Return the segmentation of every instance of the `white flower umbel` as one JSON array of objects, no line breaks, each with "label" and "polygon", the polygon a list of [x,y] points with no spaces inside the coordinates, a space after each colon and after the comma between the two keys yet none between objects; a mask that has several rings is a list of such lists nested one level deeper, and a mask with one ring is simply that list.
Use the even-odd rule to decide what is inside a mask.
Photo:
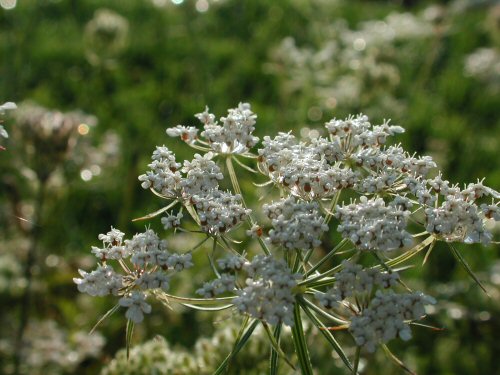
[{"label": "white flower umbel", "polygon": [[175,155],[164,146],[157,146],[151,157],[152,161],[148,166],[152,169],[145,174],[140,175],[138,179],[142,182],[141,186],[145,189],[149,189],[151,188],[163,196],[170,198],[175,198],[180,196],[181,183],[182,177],[178,170],[182,166],[175,161]]},{"label": "white flower umbel", "polygon": [[335,216],[341,222],[337,229],[341,233],[343,237],[348,239],[356,245],[360,250],[391,250],[411,245],[413,241],[410,233],[406,231],[406,226],[410,211],[403,209],[399,202],[386,204],[382,198],[374,198],[369,200],[365,197],[361,197],[361,202],[343,206],[337,206]]},{"label": "white flower umbel", "polygon": [[8,138],[8,134],[4,127],[1,124],[0,127],[0,137],[7,138]]},{"label": "white flower umbel", "polygon": [[98,237],[99,240],[103,241],[103,248],[92,246],[92,253],[98,258],[102,261],[106,261],[108,259],[120,259],[125,258],[129,255],[126,248],[122,243],[124,233],[112,227],[110,232],[106,234],[100,234]]},{"label": "white flower umbel", "polygon": [[321,244],[321,236],[328,230],[328,226],[324,223],[324,218],[320,215],[319,206],[316,202],[303,202],[297,201],[293,196],[271,204],[265,204],[263,207],[264,214],[271,219],[273,228],[269,232],[268,241],[273,244],[277,244],[288,250],[296,249],[305,250],[313,249]]},{"label": "white flower umbel", "polygon": [[[409,322],[424,317],[424,306],[435,301],[421,293],[394,294],[397,286],[403,282],[392,268],[405,269],[412,257],[425,253],[425,261],[438,241],[489,242],[493,236],[484,228],[488,221],[500,219],[499,194],[479,181],[461,189],[445,180],[439,172],[427,177],[436,164],[430,157],[411,155],[400,145],[387,146],[390,137],[402,132],[402,128],[385,122],[374,126],[364,114],[326,123],[327,136],[299,141],[290,133],[281,133],[273,138],[265,136],[257,156],[250,153],[256,141],[252,134],[256,116],[247,104],[241,104],[218,123],[208,110],[196,115],[205,128],[199,137],[197,129],[180,126],[168,130],[168,134],[179,137],[192,147],[203,152],[195,155],[192,161],[177,162],[172,152],[163,145],[153,152],[150,172],[141,176],[142,187],[151,190],[155,195],[174,202],[140,219],[161,217],[161,223],[180,247],[192,241],[176,240],[180,234],[191,237],[196,245],[183,253],[171,253],[165,241],[150,228],[125,241],[123,233],[115,229],[99,236],[103,246],[91,248],[100,263],[96,270],[74,279],[80,291],[95,295],[115,294],[121,297],[119,305],[127,307],[126,318],[139,323],[152,308],[145,300],[153,297],[167,304],[176,301],[188,307],[208,311],[231,309],[245,316],[245,325],[238,331],[242,346],[258,325],[269,333],[273,349],[282,339],[279,324],[291,327],[294,345],[302,372],[310,373],[307,342],[302,319],[308,319],[313,329],[325,330],[325,323],[339,324],[334,329],[349,329],[358,347],[353,363],[358,363],[361,349],[373,352],[378,345],[397,337],[407,341],[411,336]],[[208,250],[204,243],[212,242],[208,264],[217,279],[201,280],[196,297],[174,295],[169,289],[174,285],[176,273],[193,266],[192,253]],[[256,167],[241,163],[240,156],[253,160],[267,181],[258,185],[278,188],[262,194],[263,202],[251,200],[258,208],[251,211],[244,200],[247,183],[240,186],[236,166],[252,171]],[[470,272],[470,268],[453,244],[447,244],[458,261]],[[335,237],[327,231],[336,229],[344,239],[330,246]],[[328,339],[347,366],[351,366],[337,345]],[[267,230],[260,221],[264,215],[271,221]],[[184,222],[186,212],[192,220]]]},{"label": "white flower umbel", "polygon": [[408,322],[420,319],[425,315],[424,305],[436,303],[434,299],[419,292],[402,294],[384,293],[377,291],[376,295],[372,300],[369,307],[363,310],[360,315],[354,316],[351,321],[349,329],[355,340],[357,345],[365,347],[370,352],[374,352],[378,343],[385,343],[399,336],[402,340],[407,341],[412,337],[410,328]]},{"label": "white flower umbel", "polygon": [[200,220],[201,230],[209,234],[214,235],[225,233],[237,226],[249,216],[251,210],[245,208],[242,203],[241,196],[218,190],[213,190],[205,194],[191,196],[191,203],[195,206]]},{"label": "white flower umbel", "polygon": [[399,278],[398,272],[387,273],[371,268],[365,269],[360,265],[346,260],[342,262],[343,269],[339,272],[335,274],[335,283],[333,287],[325,293],[317,292],[315,296],[325,308],[330,308],[347,298],[357,295],[370,295],[375,288],[382,288],[386,289],[395,286]]},{"label": "white flower umbel", "polygon": [[238,108],[229,109],[227,117],[221,117],[222,126],[214,122],[214,116],[208,112],[208,108],[205,109],[205,112],[195,115],[204,125],[204,130],[201,134],[207,141],[213,151],[220,154],[242,154],[247,152],[260,140],[252,135],[257,116],[251,110],[251,106],[247,103],[239,103]]},{"label": "white flower umbel", "polygon": [[271,180],[289,190],[292,194],[305,199],[330,197],[342,188],[351,187],[357,179],[357,174],[349,168],[333,165],[336,161],[343,160],[345,156],[338,142],[321,138],[313,140],[309,143],[298,143],[293,135],[281,133],[273,139],[264,136],[263,148],[258,150],[259,154],[259,168],[261,172],[269,176]]},{"label": "white flower umbel", "polygon": [[[146,291],[155,290],[169,291],[171,275],[193,266],[191,253],[180,254],[167,251],[167,244],[165,240],[161,240],[153,230],[148,229],[144,232],[134,235],[132,239],[124,239],[125,234],[117,229],[111,228],[110,232],[97,236],[103,243],[103,248],[92,246],[92,253],[103,263],[90,273],[80,270],[79,272],[82,278],[73,278],[80,292],[87,293],[93,296],[102,296],[110,294],[124,296],[120,300],[120,305],[128,307],[127,317],[137,323],[143,320],[142,313],[148,313],[152,308],[144,302]],[[125,275],[117,273],[109,263],[117,262]]]},{"label": "white flower umbel", "polygon": [[128,308],[125,314],[126,318],[136,323],[141,323],[144,318],[144,313],[149,314],[151,311],[151,305],[145,302],[146,298],[145,294],[141,292],[134,291],[128,295],[123,297],[119,301],[119,305]]},{"label": "white flower umbel", "polygon": [[116,295],[123,286],[123,279],[121,275],[117,274],[111,266],[106,265],[104,266],[98,266],[98,268],[90,273],[80,270],[78,271],[83,278],[74,278],[73,280],[77,285],[80,292],[88,294],[92,296],[103,296],[111,294]]},{"label": "white flower umbel", "polygon": [[174,137],[180,137],[181,139],[194,147],[199,148],[198,142],[203,147],[208,145],[207,151],[210,150],[216,154],[228,155],[237,154],[247,154],[252,147],[255,146],[259,139],[252,134],[255,129],[257,115],[252,112],[250,104],[246,103],[239,103],[237,108],[228,109],[228,116],[220,118],[221,126],[215,119],[215,115],[209,112],[208,107],[202,112],[195,115],[203,125],[204,129],[201,133],[202,140],[197,137],[198,130],[194,127],[178,126],[167,130],[168,135]]},{"label": "white flower umbel", "polygon": [[[180,254],[175,253],[170,255],[169,255],[166,260],[165,265],[174,270],[178,272],[182,271],[182,270],[190,268],[194,265],[192,262],[192,256],[190,253]],[[164,264],[160,264],[158,265],[164,266]]]},{"label": "white flower umbel", "polygon": [[138,286],[142,289],[161,289],[165,291],[168,291],[170,284],[169,285],[170,279],[165,273],[160,271],[150,273],[146,272],[141,275],[135,282],[137,286]]},{"label": "white flower umbel", "polygon": [[273,325],[283,322],[285,325],[292,326],[293,322],[294,294],[293,289],[297,284],[297,279],[301,276],[292,273],[283,260],[276,260],[271,256],[255,256],[252,261],[243,267],[249,276],[246,281],[246,288],[237,291],[238,297],[233,299],[233,303],[240,312],[248,314],[256,318],[261,319]]},{"label": "white flower umbel", "polygon": [[166,230],[173,228],[176,228],[180,226],[183,215],[180,211],[177,215],[171,214],[167,215],[169,216],[163,217],[161,218],[161,222]]},{"label": "white flower umbel", "polygon": [[204,194],[212,190],[217,189],[219,185],[219,181],[223,179],[223,176],[217,164],[212,159],[214,154],[210,153],[203,155],[195,154],[194,159],[190,162],[185,160],[182,170],[186,175],[185,179],[182,180],[182,185],[185,196],[190,197],[195,194]]},{"label": "white flower umbel", "polygon": [[231,292],[235,290],[235,276],[226,274],[221,274],[220,278],[218,278],[212,281],[204,283],[203,287],[197,290],[196,293],[206,298],[212,298],[225,292]]},{"label": "white flower umbel", "polygon": [[220,269],[224,272],[233,271],[237,271],[241,270],[243,266],[247,263],[246,259],[242,256],[238,255],[231,255],[221,259],[217,259],[217,263]]}]

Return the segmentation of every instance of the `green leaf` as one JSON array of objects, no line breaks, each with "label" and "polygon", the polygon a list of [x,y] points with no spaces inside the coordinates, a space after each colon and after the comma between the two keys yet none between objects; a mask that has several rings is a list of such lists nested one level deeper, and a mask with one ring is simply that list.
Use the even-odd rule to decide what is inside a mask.
[{"label": "green leaf", "polygon": [[485,294],[489,296],[485,288],[477,277],[473,272],[472,270],[466,261],[459,252],[454,246],[453,244],[449,243],[448,244],[448,245],[452,253],[459,262],[464,268],[466,271],[484,292]]},{"label": "green leaf", "polygon": [[313,375],[312,365],[311,364],[306,341],[304,334],[299,303],[298,304],[298,300],[294,307],[294,324],[292,327],[292,335],[294,343],[295,350],[297,354],[302,374],[307,375]]},{"label": "green leaf", "polygon": [[243,168],[253,173],[259,173],[256,170],[248,166],[241,162],[238,158],[234,157],[233,158],[236,162],[239,165]]},{"label": "green leaf", "polygon": [[157,216],[171,208],[177,204],[178,203],[177,199],[170,204],[154,212],[139,218],[134,219],[132,220],[133,222],[137,221],[146,220]]},{"label": "green leaf", "polygon": [[[227,368],[232,358],[245,346],[249,339],[251,335],[259,323],[259,320],[254,320],[252,323],[241,337],[238,337],[233,348],[231,352],[220,365],[214,373],[213,375],[219,375],[223,373]],[[243,330],[246,325],[248,318],[242,326]]]},{"label": "green leaf", "polygon": [[233,304],[230,304],[218,307],[202,307],[195,305],[184,303],[180,303],[184,306],[195,310],[204,311],[208,311],[212,312],[217,311],[221,311],[230,308],[234,306]]},{"label": "green leaf", "polygon": [[105,313],[94,326],[90,331],[89,334],[92,334],[95,330],[103,321],[114,313],[120,306],[118,303],[117,305],[116,305]]},{"label": "green leaf", "polygon": [[412,375],[417,375],[417,374],[407,367],[397,356],[393,354],[387,346],[388,345],[384,344],[382,346],[384,351],[389,358],[395,363],[399,366],[405,371]]},{"label": "green leaf", "polygon": [[431,235],[411,249],[399,256],[386,262],[387,266],[392,267],[393,267],[406,261],[410,259],[435,241],[436,241],[435,237]]},{"label": "green leaf", "polygon": [[161,301],[165,301],[172,300],[178,302],[182,304],[184,303],[189,304],[200,306],[209,305],[215,305],[213,304],[232,302],[234,296],[227,297],[207,298],[194,298],[182,297],[166,293],[162,291],[160,292],[154,292],[154,296]]},{"label": "green leaf", "polygon": [[353,367],[349,360],[347,356],[340,345],[336,340],[333,335],[321,321],[317,318],[315,314],[306,304],[307,300],[300,296],[299,302],[302,306],[304,311],[313,324],[317,327],[330,344],[340,357],[343,361],[346,366],[352,371]]}]

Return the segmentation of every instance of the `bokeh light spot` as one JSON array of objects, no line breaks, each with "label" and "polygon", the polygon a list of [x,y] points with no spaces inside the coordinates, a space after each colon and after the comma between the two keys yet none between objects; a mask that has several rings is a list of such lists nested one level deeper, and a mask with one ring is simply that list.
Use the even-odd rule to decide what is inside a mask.
[{"label": "bokeh light spot", "polygon": [[15,8],[17,4],[17,0],[0,0],[0,6],[5,9],[7,10]]},{"label": "bokeh light spot", "polygon": [[209,4],[207,0],[198,0],[195,5],[197,11],[200,12],[204,12],[208,11],[209,7]]},{"label": "bokeh light spot", "polygon": [[81,135],[87,135],[89,132],[89,126],[86,124],[80,124],[77,129],[78,129],[78,133]]},{"label": "bokeh light spot", "polygon": [[353,48],[357,51],[363,51],[366,47],[366,42],[365,40],[361,38],[358,38],[354,40],[353,44]]},{"label": "bokeh light spot", "polygon": [[323,113],[320,107],[314,106],[312,107],[310,107],[307,113],[308,118],[312,121],[318,121],[322,119]]},{"label": "bokeh light spot", "polygon": [[51,254],[46,257],[45,262],[48,267],[55,267],[59,265],[60,260],[58,256],[53,254]]},{"label": "bokeh light spot", "polygon": [[81,179],[84,181],[90,181],[92,179],[93,175],[91,171],[87,169],[85,169],[80,172]]}]

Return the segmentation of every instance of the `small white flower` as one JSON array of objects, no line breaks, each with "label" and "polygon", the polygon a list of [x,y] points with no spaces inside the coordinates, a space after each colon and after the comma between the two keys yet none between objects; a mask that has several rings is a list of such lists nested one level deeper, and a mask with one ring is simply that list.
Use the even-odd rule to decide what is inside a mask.
[{"label": "small white flower", "polygon": [[194,143],[197,137],[198,129],[194,127],[188,127],[180,125],[178,125],[174,128],[170,128],[166,130],[166,132],[169,136],[174,137],[179,137],[184,141],[187,143]]},{"label": "small white flower", "polygon": [[5,111],[9,110],[13,110],[17,108],[17,105],[15,103],[11,102],[7,102],[1,105],[0,106],[0,114],[3,114]]},{"label": "small white flower", "polygon": [[376,295],[372,300],[369,307],[364,309],[361,314],[353,317],[349,329],[357,344],[364,347],[370,352],[374,352],[378,343],[385,343],[399,336],[402,340],[407,341],[412,337],[408,322],[420,319],[425,315],[424,305],[436,303],[434,299],[419,292],[402,294],[384,293],[377,291]]},{"label": "small white flower", "polygon": [[359,248],[363,250],[391,250],[411,245],[413,240],[411,234],[406,231],[407,220],[411,212],[405,210],[406,205],[401,205],[401,197],[398,201],[386,205],[382,198],[376,198],[369,200],[364,200],[357,204],[351,204],[343,207],[337,206],[335,215],[341,222],[337,229],[341,233],[344,238],[348,238]]},{"label": "small white flower", "polygon": [[292,274],[290,270],[283,261],[278,261],[270,256],[255,256],[251,262],[244,265],[244,269],[250,277],[246,281],[246,287],[241,290],[237,290],[238,297],[232,299],[234,304],[240,312],[246,313],[258,319],[262,319],[272,325],[282,322],[286,325],[291,326],[293,325],[294,294],[292,290],[297,284],[297,278],[300,276]]},{"label": "small white flower", "polygon": [[9,136],[7,132],[3,126],[1,124],[0,126],[0,137],[6,138],[10,137]]},{"label": "small white flower", "polygon": [[224,272],[231,271],[238,271],[242,269],[242,268],[247,262],[245,258],[241,256],[237,255],[230,255],[230,256],[220,259],[217,260],[218,265],[220,269]]},{"label": "small white flower", "polygon": [[79,291],[83,293],[87,293],[92,296],[104,296],[110,294],[117,295],[119,290],[123,285],[123,281],[122,276],[116,273],[112,267],[107,265],[108,266],[98,266],[98,268],[90,273],[80,270],[78,271],[83,278],[73,278],[73,280],[77,286]]},{"label": "small white flower", "polygon": [[321,235],[328,230],[328,226],[324,222],[324,218],[320,215],[319,206],[316,202],[306,202],[296,201],[293,196],[272,204],[265,204],[263,207],[264,212],[272,221],[273,228],[269,231],[268,241],[274,244],[278,244],[288,250],[297,249],[308,250],[321,245]]},{"label": "small white flower", "polygon": [[119,301],[119,305],[128,308],[125,315],[127,319],[131,320],[135,323],[141,323],[144,318],[144,313],[149,314],[151,311],[151,305],[145,302],[146,296],[144,293],[135,291],[126,296],[122,297]]},{"label": "small white flower", "polygon": [[231,275],[225,274],[221,274],[220,278],[214,280],[209,282],[204,283],[203,287],[197,290],[196,293],[206,298],[212,298],[216,296],[226,292],[230,292],[234,291],[235,287],[235,277]]},{"label": "small white flower", "polygon": [[161,222],[164,226],[165,231],[166,230],[179,227],[181,223],[181,219],[183,218],[183,215],[180,211],[177,215],[169,214],[168,216],[164,217],[161,218]]}]

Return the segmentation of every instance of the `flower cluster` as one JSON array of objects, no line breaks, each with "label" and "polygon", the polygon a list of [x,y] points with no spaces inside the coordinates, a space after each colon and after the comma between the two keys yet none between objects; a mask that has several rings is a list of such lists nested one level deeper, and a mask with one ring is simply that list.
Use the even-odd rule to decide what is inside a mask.
[{"label": "flower cluster", "polygon": [[214,153],[226,155],[235,154],[245,154],[260,140],[252,134],[255,129],[257,115],[252,112],[250,104],[246,103],[239,103],[237,108],[228,109],[228,116],[220,118],[221,126],[215,119],[215,115],[209,112],[208,106],[204,112],[194,115],[203,125],[204,129],[200,135],[205,138],[205,141],[199,140],[197,136],[198,130],[194,127],[178,126],[167,130],[168,135],[174,137],[179,137],[186,142],[192,144],[198,141],[202,144],[208,145]]},{"label": "flower cluster", "polygon": [[323,217],[320,215],[319,206],[316,202],[304,202],[296,201],[295,197],[290,197],[271,204],[265,204],[263,207],[264,214],[272,221],[272,228],[269,232],[268,241],[273,244],[277,244],[281,246],[286,250],[300,249],[301,250],[309,250],[321,245],[321,237],[328,229]]},{"label": "flower cluster", "polygon": [[259,168],[261,172],[267,175],[275,182],[283,186],[293,194],[304,199],[329,197],[341,189],[353,186],[358,176],[348,168],[341,168],[331,165],[339,160],[346,158],[337,140],[332,142],[322,138],[317,139],[308,144],[301,142],[299,143],[293,135],[281,133],[272,140],[269,136],[264,137],[263,148],[258,150],[259,156]]},{"label": "flower cluster", "polygon": [[50,373],[54,374],[69,373],[77,373],[81,365],[87,361],[97,358],[102,354],[102,350],[105,344],[106,340],[100,333],[96,332],[89,334],[83,330],[74,332],[69,332],[60,326],[53,320],[46,320],[44,321],[30,321],[27,330],[24,344],[22,349],[23,355],[22,373],[37,374]]},{"label": "flower cluster", "polygon": [[196,293],[205,297],[206,298],[212,298],[218,295],[226,292],[230,292],[234,291],[235,287],[235,276],[222,273],[221,277],[209,282],[204,283],[203,287],[197,290]]},{"label": "flower cluster", "polygon": [[241,270],[243,266],[247,263],[246,259],[242,256],[238,255],[230,255],[230,256],[216,260],[219,267],[223,272],[232,271],[237,271]]},{"label": "flower cluster", "polygon": [[343,237],[348,239],[356,245],[360,250],[391,250],[411,245],[413,241],[410,233],[406,231],[406,226],[410,211],[405,209],[395,200],[386,205],[382,198],[374,198],[369,200],[365,197],[361,197],[360,203],[353,203],[346,206],[337,206],[336,210],[335,217],[340,220],[340,224],[336,229],[341,232]]},{"label": "flower cluster", "polygon": [[[473,184],[469,184],[466,189],[461,190],[457,187],[449,187],[446,181],[435,180],[429,182],[438,195],[442,195],[444,198],[440,206],[433,206],[428,204],[425,210],[426,226],[427,231],[441,237],[447,241],[458,241],[472,243],[481,243],[486,244],[492,241],[492,234],[485,228],[483,217],[492,218],[498,221],[500,218],[498,214],[498,206],[494,204],[489,205],[483,204],[479,207],[476,203],[476,200],[489,196],[498,199],[500,194],[492,189],[485,186],[480,182]],[[438,198],[434,198],[433,202]]]},{"label": "flower cluster", "polygon": [[[212,235],[217,235],[227,232],[246,220],[251,211],[243,206],[241,196],[219,190],[219,181],[224,178],[217,164],[212,160],[213,154],[209,152],[203,156],[196,154],[192,162],[186,161],[180,171],[184,173],[184,175],[179,172],[180,164],[175,161],[175,155],[164,146],[156,148],[152,156],[152,161],[149,165],[150,171],[140,176],[141,186],[146,189],[152,189],[157,193],[166,198],[186,201],[197,210],[198,218],[202,231]],[[183,215],[179,212],[177,215],[169,214],[161,219],[165,229],[175,228],[180,226]]]},{"label": "flower cluster", "polygon": [[238,297],[234,298],[233,303],[240,312],[245,313],[274,325],[282,322],[289,326],[293,325],[294,288],[297,284],[297,280],[300,276],[296,274],[292,274],[284,261],[277,260],[270,256],[259,256],[253,258],[251,262],[243,266],[249,277],[246,281],[246,287],[241,290],[237,290]]},{"label": "flower cluster", "polygon": [[[425,40],[437,30],[427,16],[428,12],[424,12],[420,16],[407,13],[392,13],[382,20],[362,22],[354,28],[349,27],[349,23],[343,19],[323,24],[319,33],[314,28],[315,41],[308,45],[299,45],[293,37],[287,37],[271,51],[269,60],[265,67],[268,72],[277,76],[284,94],[288,99],[294,94],[299,95],[306,86],[316,100],[315,110],[308,112],[309,120],[316,121],[321,119],[323,113],[336,107],[345,108],[363,108],[375,114],[385,115],[389,113],[401,112],[405,104],[397,99],[395,92],[400,80],[398,62],[399,56],[416,56],[408,41]],[[323,2],[323,7],[334,6],[335,2]],[[325,13],[332,10],[325,8]]]},{"label": "flower cluster", "polygon": [[83,279],[74,278],[74,281],[77,285],[80,292],[88,294],[92,296],[104,296],[109,294],[118,295],[119,290],[123,287],[123,279],[121,275],[117,274],[111,266],[98,266],[98,268],[90,273],[80,270],[79,272]]},{"label": "flower cluster", "polygon": [[84,36],[85,48],[86,56],[90,63],[97,65],[113,66],[115,57],[127,46],[129,24],[126,18],[111,10],[102,8],[96,11],[93,18],[86,24]]},{"label": "flower cluster", "polygon": [[175,161],[175,155],[164,146],[157,147],[152,156],[152,162],[148,166],[152,169],[145,174],[139,176],[139,181],[142,182],[141,186],[145,189],[153,189],[154,191],[167,198],[186,199],[195,194],[199,194],[206,193],[218,188],[218,181],[223,179],[220,169],[212,159],[213,155],[209,153],[203,156],[196,154],[194,159],[190,162],[186,160],[181,170],[185,175],[184,177],[178,170],[181,165]]},{"label": "flower cluster", "polygon": [[377,291],[376,295],[371,301],[369,307],[363,310],[361,314],[353,317],[349,329],[355,340],[357,345],[364,347],[370,352],[374,352],[378,343],[385,343],[398,336],[405,341],[409,340],[412,336],[408,321],[420,319],[425,315],[425,310],[423,306],[436,303],[434,299],[419,292],[401,294],[389,293],[384,293]]},{"label": "flower cluster", "polygon": [[[138,177],[142,186],[172,203],[141,219],[160,216],[164,229],[203,237],[194,248],[181,254],[170,253],[166,242],[150,229],[125,241],[123,233],[115,229],[99,237],[103,247],[92,247],[92,253],[101,261],[96,270],[75,279],[79,290],[94,295],[114,294],[120,297],[119,305],[127,308],[126,318],[139,323],[152,309],[146,298],[153,296],[165,302],[173,300],[198,309],[210,311],[231,308],[248,317],[240,335],[246,340],[260,321],[268,333],[268,325],[290,325],[294,338],[304,334],[296,312],[308,317],[315,327],[324,329],[323,323],[315,316],[327,318],[348,328],[358,346],[372,353],[377,345],[398,337],[407,341],[411,336],[409,322],[424,317],[424,305],[434,303],[433,299],[419,292],[397,293],[398,284],[403,284],[393,266],[398,266],[428,247],[427,255],[436,241],[490,242],[493,236],[485,228],[486,220],[500,220],[499,193],[479,182],[467,185],[463,190],[451,185],[439,173],[433,179],[427,176],[436,165],[430,157],[410,155],[399,145],[387,146],[389,138],[404,131],[402,127],[385,122],[374,126],[365,115],[350,116],[342,120],[333,119],[324,124],[328,135],[300,142],[290,133],[281,133],[273,138],[265,136],[256,156],[250,153],[257,140],[252,134],[256,117],[247,104],[241,104],[218,123],[208,110],[195,116],[205,125],[199,138],[197,128],[178,126],[167,131],[170,136],[178,136],[190,146],[205,153],[195,155],[192,161],[177,162],[174,154],[165,146],[157,147],[153,153],[149,172]],[[258,223],[245,202],[232,161],[249,170],[254,170],[238,160],[241,155],[257,160],[257,168],[266,180],[260,186],[273,185],[279,188],[279,195],[264,196],[259,212],[272,222],[268,230]],[[212,242],[209,264],[216,277],[198,288],[196,298],[167,294],[173,274],[192,266],[191,253],[207,242]],[[332,229],[339,231],[344,240],[332,248],[321,238]],[[374,254],[378,264],[365,268],[367,253]],[[190,216],[195,225],[181,226],[185,214]],[[424,228],[414,236],[410,220]],[[320,260],[313,250],[323,244],[324,255]],[[224,160],[229,179],[224,181],[220,160]],[[110,264],[117,262],[125,274],[117,273]],[[246,233],[246,238],[232,239],[233,234]],[[349,253],[350,259],[344,261],[335,257]],[[230,181],[233,190],[221,190]],[[225,254],[214,262],[213,256],[220,252]],[[176,205],[182,206],[178,211],[167,211]],[[236,229],[248,224],[247,231]],[[253,238],[256,246],[247,246]],[[457,259],[468,267],[458,254]]]},{"label": "flower cluster", "polygon": [[364,269],[361,265],[346,260],[342,262],[342,270],[335,274],[335,283],[333,287],[325,293],[317,292],[315,296],[325,308],[330,308],[334,306],[349,297],[364,294],[370,295],[375,288],[382,288],[386,289],[395,286],[400,277],[397,272],[385,273],[373,268]]},{"label": "flower cluster", "polygon": [[141,186],[145,189],[152,189],[158,193],[166,197],[177,198],[180,194],[182,177],[178,169],[182,166],[175,161],[175,156],[166,146],[157,146],[151,157],[152,161],[148,166],[152,169],[145,174],[139,176],[139,181],[142,182]]},{"label": "flower cluster", "polygon": [[486,85],[486,87],[495,92],[500,91],[500,52],[494,48],[481,48],[466,57],[465,62],[464,71],[465,75],[473,77],[482,83]]},{"label": "flower cluster", "polygon": [[197,210],[202,231],[214,235],[227,232],[239,224],[247,218],[251,211],[243,207],[240,195],[234,195],[228,192],[223,192],[219,190],[215,190],[208,195],[194,195],[191,199],[192,204]]},{"label": "flower cluster", "polygon": [[22,145],[25,146],[25,156],[31,155],[32,167],[42,181],[46,180],[56,168],[59,165],[66,160],[77,144],[77,139],[81,131],[88,132],[91,126],[97,125],[97,120],[94,116],[88,115],[80,111],[63,112],[56,110],[51,110],[34,103],[25,102],[20,104],[18,109],[13,116],[17,125],[16,129],[22,138]]},{"label": "flower cluster", "polygon": [[[156,233],[150,229],[135,235],[130,240],[123,240],[124,233],[112,227],[110,232],[98,236],[103,243],[103,248],[92,247],[92,252],[102,263],[98,265],[97,269],[90,273],[80,270],[81,278],[73,278],[80,292],[87,293],[93,296],[102,296],[110,294],[118,296],[122,296],[119,301],[120,306],[127,307],[126,317],[137,323],[143,321],[143,314],[151,312],[151,306],[145,302],[149,290],[159,289],[167,291],[170,285],[170,274],[184,270],[193,266],[191,253],[180,254],[168,252],[166,241],[160,239]],[[127,275],[118,274],[107,261],[116,260]],[[130,262],[131,268],[126,261]]]}]

